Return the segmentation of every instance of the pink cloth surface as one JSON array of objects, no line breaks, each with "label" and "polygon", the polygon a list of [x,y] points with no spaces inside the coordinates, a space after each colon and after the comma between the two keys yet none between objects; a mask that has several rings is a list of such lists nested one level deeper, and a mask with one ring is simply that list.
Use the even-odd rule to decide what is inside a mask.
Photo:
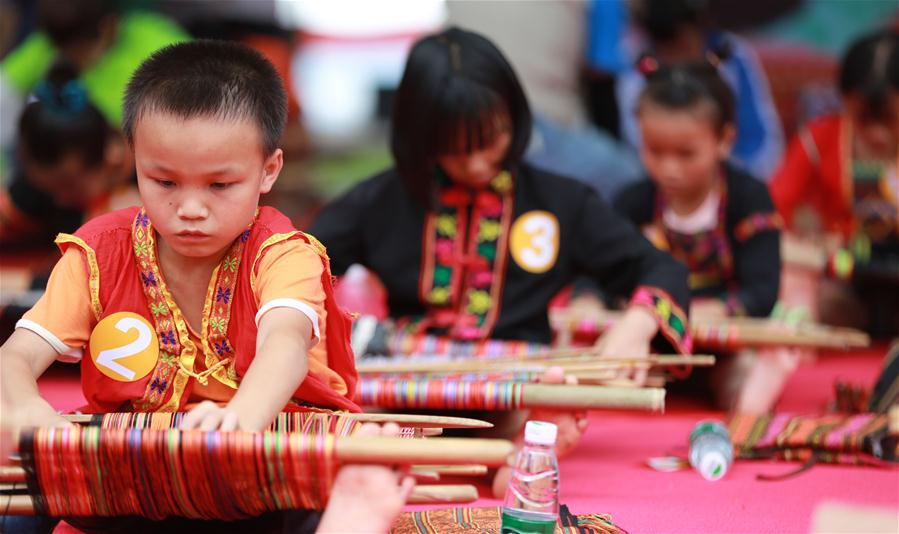
[{"label": "pink cloth surface", "polygon": [[[798,463],[763,461],[738,461],[724,478],[717,482],[707,482],[691,470],[668,473],[657,472],[645,465],[647,458],[671,454],[686,455],[687,434],[698,420],[710,418],[722,419],[724,414],[710,410],[693,398],[669,398],[667,414],[645,414],[622,412],[595,412],[591,414],[590,425],[580,445],[560,463],[561,501],[575,513],[610,513],[616,524],[633,533],[718,532],[809,532],[812,513],[819,504],[833,501],[891,509],[899,512],[899,471],[865,467],[821,465],[787,480],[772,482],[756,480],[756,474],[780,474],[797,469]],[[804,363],[791,379],[777,410],[810,413],[822,411],[833,396],[833,384],[836,379],[870,386],[876,378],[885,349],[881,347],[862,352],[824,354],[814,363]],[[57,409],[71,410],[84,404],[74,370],[55,367],[39,382],[41,391]],[[467,506],[495,506],[501,504],[498,500],[483,498]],[[481,495],[489,495],[489,488],[482,482]]]}]

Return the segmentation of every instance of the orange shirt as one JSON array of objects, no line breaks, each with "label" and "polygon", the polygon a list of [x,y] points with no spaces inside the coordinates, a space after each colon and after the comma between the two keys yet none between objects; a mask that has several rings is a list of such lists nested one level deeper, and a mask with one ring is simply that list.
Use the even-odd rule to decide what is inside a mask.
[{"label": "orange shirt", "polygon": [[[288,240],[266,248],[259,262],[254,293],[257,308],[256,323],[268,310],[279,307],[286,307],[298,310],[309,319],[313,327],[312,347],[309,352],[309,372],[318,375],[340,394],[346,393],[347,387],[341,377],[329,367],[323,336],[326,318],[325,293],[321,283],[323,268],[320,257],[312,245],[296,240]],[[51,273],[46,292],[33,308],[27,312],[16,326],[31,330],[48,342],[60,354],[59,359],[65,361],[79,361],[97,321],[92,311],[89,289],[89,270],[82,252],[74,247],[67,250]],[[234,393],[234,389],[210,376],[208,385],[194,384],[190,401],[206,399],[226,402]],[[204,371],[202,358],[197,358],[194,373]],[[188,325],[191,338],[199,343],[199,335]]]}]

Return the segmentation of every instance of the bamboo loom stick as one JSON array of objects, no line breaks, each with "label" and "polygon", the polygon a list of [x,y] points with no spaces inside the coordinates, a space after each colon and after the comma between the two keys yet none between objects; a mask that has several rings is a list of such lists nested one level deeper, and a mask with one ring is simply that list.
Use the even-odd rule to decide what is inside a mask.
[{"label": "bamboo loom stick", "polygon": [[410,468],[410,474],[425,473],[435,473],[439,475],[454,476],[482,476],[487,474],[488,469],[486,465],[471,464],[469,465],[415,465]]},{"label": "bamboo loom stick", "polygon": [[[477,488],[472,485],[420,485],[415,487],[407,500],[407,504],[453,503],[457,504],[473,502],[478,498]],[[0,498],[0,510],[9,515],[16,516],[30,516],[35,514],[35,509],[32,497],[26,494],[2,494]]]},{"label": "bamboo loom stick", "polygon": [[406,504],[425,504],[448,503],[467,503],[472,502],[478,499],[478,492],[476,487],[472,485],[458,485],[422,485],[414,487]]},{"label": "bamboo loom stick", "polygon": [[[390,408],[433,409],[478,409],[507,410],[537,408],[572,409],[612,409],[658,411],[664,411],[665,390],[660,388],[609,387],[604,386],[548,384],[499,381],[457,381],[375,380],[362,380],[355,399],[362,404]],[[478,391],[466,399],[466,393]]]},{"label": "bamboo loom stick", "polygon": [[551,367],[558,366],[569,372],[624,369],[691,365],[698,366],[713,366],[716,357],[709,355],[679,356],[653,356],[646,358],[614,359],[601,359],[596,355],[596,349],[591,347],[582,349],[569,349],[554,351],[522,358],[503,358],[440,360],[428,361],[410,361],[403,359],[391,362],[366,363],[362,361],[356,365],[360,374],[444,373],[500,372],[504,371],[527,372],[544,372]]},{"label": "bamboo loom stick", "polygon": [[[385,423],[393,422],[402,427],[414,427],[423,429],[472,428],[493,428],[493,423],[472,418],[408,414],[368,413],[345,413],[341,412],[338,415],[355,419],[365,422]],[[90,414],[63,414],[64,418],[73,423],[80,424],[92,424],[95,415]]]},{"label": "bamboo loom stick", "polygon": [[895,435],[899,435],[899,404],[891,406],[888,413],[888,429],[889,433]]},{"label": "bamboo loom stick", "polygon": [[522,407],[533,408],[584,409],[635,409],[651,411],[664,411],[665,390],[660,388],[644,388],[610,387],[583,385],[525,384],[522,388]]},{"label": "bamboo loom stick", "polygon": [[[715,347],[736,345],[749,347],[758,346],[780,346],[845,349],[866,347],[870,345],[870,339],[866,334],[858,330],[805,323],[797,326],[789,326],[777,321],[763,318],[741,318],[729,317],[714,321],[698,319],[690,322],[691,332],[695,344],[704,347]],[[550,312],[550,321],[555,330],[570,331],[572,326],[587,321],[600,330],[606,329],[620,318],[621,312],[604,310],[597,317],[583,318],[572,317],[565,309]]]}]

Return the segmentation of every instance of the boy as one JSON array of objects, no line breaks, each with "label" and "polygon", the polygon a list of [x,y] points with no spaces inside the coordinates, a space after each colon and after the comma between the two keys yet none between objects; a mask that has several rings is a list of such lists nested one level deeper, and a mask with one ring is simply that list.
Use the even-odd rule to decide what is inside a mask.
[{"label": "boy", "polygon": [[[299,404],[358,411],[352,400],[357,377],[348,338],[349,319],[334,303],[327,256],[315,239],[295,230],[288,219],[274,209],[257,207],[260,195],[270,190],[282,168],[282,151],[276,146],[285,126],[286,96],[276,70],[257,53],[233,43],[205,41],[172,45],[153,55],[136,71],[127,89],[123,113],[123,132],[133,149],[143,208],[128,208],[94,219],[72,235],[61,234],[57,242],[64,254],[52,273],[45,296],[22,319],[2,350],[2,404],[5,427],[67,425],[38,393],[36,379],[56,359],[81,361],[82,384],[89,411],[174,411],[199,402],[184,419],[183,428],[262,431],[286,405]],[[354,467],[339,476],[334,492],[344,507],[354,494],[372,491],[391,497],[374,515],[395,515],[411,488],[410,483],[371,468]],[[348,514],[325,514],[321,527],[336,528]]]}]

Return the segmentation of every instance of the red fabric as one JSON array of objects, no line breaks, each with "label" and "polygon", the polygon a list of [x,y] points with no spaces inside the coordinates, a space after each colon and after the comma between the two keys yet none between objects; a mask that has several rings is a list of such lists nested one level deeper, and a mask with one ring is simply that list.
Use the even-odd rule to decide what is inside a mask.
[{"label": "red fabric", "polygon": [[809,203],[819,215],[826,231],[840,233],[849,238],[854,230],[854,219],[846,185],[846,171],[844,167],[843,120],[838,114],[815,120],[806,127],[817,150],[817,154],[809,154],[799,134],[793,138],[780,168],[773,176],[769,186],[772,199],[788,226],[792,227],[795,211],[801,204]]},{"label": "red fabric", "polygon": [[[96,254],[100,277],[99,297],[104,311],[100,319],[113,313],[125,311],[137,313],[154,324],[141,283],[140,274],[132,249],[132,223],[140,208],[132,206],[94,219],[75,232]],[[245,374],[255,355],[257,332],[255,317],[257,310],[250,280],[255,258],[264,243],[271,235],[296,231],[288,219],[274,208],[262,207],[243,248],[227,337],[236,354],[235,369],[239,377]],[[315,406],[359,411],[358,406],[352,402],[358,377],[355,368],[353,354],[349,344],[350,319],[344,311],[338,308],[334,299],[328,262],[323,256],[324,271],[321,278],[326,296],[325,306],[327,312],[325,336],[328,349],[328,366],[341,375],[348,387],[347,396],[340,395],[330,388],[326,382],[313,375],[308,375],[294,396]],[[82,388],[91,412],[108,412],[122,410],[125,404],[143,397],[153,373],[133,382],[118,382],[101,373],[90,358],[83,358],[81,368]],[[191,379],[180,400],[180,409],[187,401],[195,379]],[[169,388],[161,404],[167,402],[174,389]],[[305,234],[299,233],[294,238],[310,242]],[[63,251],[72,244],[61,244]]]}]

